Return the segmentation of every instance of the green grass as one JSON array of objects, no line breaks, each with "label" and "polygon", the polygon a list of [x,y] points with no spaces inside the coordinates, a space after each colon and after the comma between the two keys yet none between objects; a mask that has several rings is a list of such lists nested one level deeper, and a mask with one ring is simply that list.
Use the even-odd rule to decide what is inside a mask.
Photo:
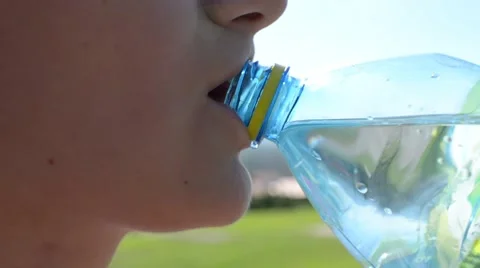
[{"label": "green grass", "polygon": [[130,235],[122,242],[110,268],[132,268],[136,267],[147,268],[159,267],[186,268],[226,268],[254,267],[297,268],[321,267],[350,268],[361,267],[358,263],[353,259],[336,239],[327,235],[321,237],[313,234],[315,230],[319,230],[324,234],[326,229],[315,212],[310,209],[301,209],[297,210],[276,210],[250,212],[246,217],[234,225],[224,228],[191,231],[182,233],[165,235],[137,234]]}]

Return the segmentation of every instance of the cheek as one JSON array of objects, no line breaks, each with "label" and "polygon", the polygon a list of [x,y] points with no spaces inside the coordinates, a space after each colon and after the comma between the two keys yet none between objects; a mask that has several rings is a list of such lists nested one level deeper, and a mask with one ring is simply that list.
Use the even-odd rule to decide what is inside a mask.
[{"label": "cheek", "polygon": [[[185,116],[183,121],[176,117],[172,119],[158,119],[164,123],[151,128],[150,134],[142,134],[140,139],[126,140],[127,136],[123,136],[118,144],[120,154],[113,157],[98,159],[98,167],[105,169],[105,165],[112,168],[108,177],[98,179],[104,186],[96,188],[97,196],[104,199],[97,204],[102,204],[102,215],[133,228],[148,231],[167,231],[206,226],[224,225],[235,221],[242,216],[248,206],[251,188],[248,175],[237,159],[237,153],[229,140],[216,137],[216,124],[203,121],[208,113],[199,109],[191,116]],[[107,191],[97,189],[105,189],[110,185]],[[185,109],[177,109],[179,113]]]},{"label": "cheek", "polygon": [[[140,222],[162,225],[169,218],[202,225],[215,224],[208,221],[216,215],[224,215],[217,222],[226,222],[233,219],[242,211],[249,192],[248,185],[241,175],[240,167],[234,158],[235,152],[227,139],[216,137],[216,126],[206,118],[200,107],[204,101],[203,93],[194,89],[195,82],[189,79],[196,68],[189,57],[194,51],[197,11],[196,1],[108,1],[108,7],[89,6],[102,1],[82,1],[75,8],[58,10],[58,6],[36,26],[35,32],[31,32],[28,20],[21,22],[18,27],[24,29],[21,47],[3,58],[10,68],[3,85],[20,89],[1,93],[2,107],[6,120],[3,124],[5,130],[0,134],[6,151],[14,152],[15,158],[2,166],[2,170],[21,171],[23,177],[40,177],[37,190],[55,202],[66,200],[77,208],[104,216],[120,219],[125,222],[134,222],[138,218]],[[42,40],[37,46],[28,46],[38,40]],[[175,31],[170,30],[172,22],[176,24]],[[33,13],[29,14],[34,19],[41,15]],[[177,76],[176,69],[185,72]],[[47,33],[48,39],[38,37]],[[195,208],[198,214],[188,212]]]}]

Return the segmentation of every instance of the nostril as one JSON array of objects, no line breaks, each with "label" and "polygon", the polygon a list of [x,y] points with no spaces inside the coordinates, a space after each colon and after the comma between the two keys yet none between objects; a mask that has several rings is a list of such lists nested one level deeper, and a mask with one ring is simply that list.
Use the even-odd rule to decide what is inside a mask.
[{"label": "nostril", "polygon": [[262,20],[264,17],[264,15],[260,13],[256,12],[252,12],[252,13],[245,14],[234,19],[233,22],[254,22]]}]

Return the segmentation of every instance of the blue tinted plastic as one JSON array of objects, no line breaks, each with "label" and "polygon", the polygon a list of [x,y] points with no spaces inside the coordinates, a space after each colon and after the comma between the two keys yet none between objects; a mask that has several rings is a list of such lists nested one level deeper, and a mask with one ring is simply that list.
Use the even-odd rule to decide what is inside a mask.
[{"label": "blue tinted plastic", "polygon": [[[261,135],[275,142],[285,156],[294,175],[314,207],[344,245],[366,267],[458,267],[480,235],[480,220],[477,216],[480,203],[480,83],[480,66],[440,54],[428,54],[384,60],[354,66],[319,75],[319,79],[311,78],[307,84],[286,74],[265,122]],[[244,122],[248,122],[251,113],[237,108],[227,101],[237,112]],[[248,106],[253,111],[256,103],[252,99],[244,98],[237,107]]]}]

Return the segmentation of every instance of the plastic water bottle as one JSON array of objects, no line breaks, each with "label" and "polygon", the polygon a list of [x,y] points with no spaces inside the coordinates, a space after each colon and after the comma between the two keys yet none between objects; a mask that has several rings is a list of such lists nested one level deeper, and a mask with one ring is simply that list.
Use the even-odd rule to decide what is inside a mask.
[{"label": "plastic water bottle", "polygon": [[351,254],[366,267],[457,267],[465,265],[475,243],[480,236],[480,168],[480,66],[455,58],[438,54],[424,54],[389,59],[361,64],[321,74],[316,79],[302,80],[289,75],[289,69],[279,65],[263,66],[256,62],[247,62],[242,71],[232,80],[225,103],[237,113],[247,127],[254,148],[265,138],[276,143],[301,187],[316,210]]}]

